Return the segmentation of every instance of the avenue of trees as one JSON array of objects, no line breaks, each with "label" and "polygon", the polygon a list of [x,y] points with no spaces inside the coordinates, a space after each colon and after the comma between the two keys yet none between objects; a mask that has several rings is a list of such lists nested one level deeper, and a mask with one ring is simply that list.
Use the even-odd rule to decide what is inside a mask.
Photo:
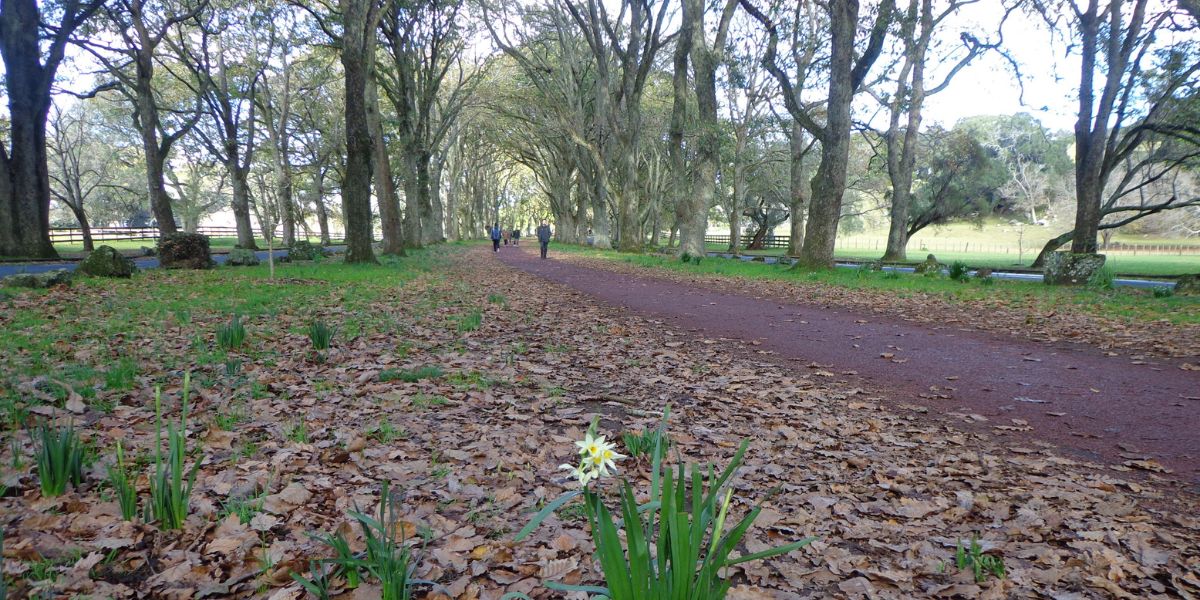
[{"label": "avenue of trees", "polygon": [[[539,0],[0,0],[0,256],[52,257],[51,223],[81,227],[89,250],[91,226],[151,222],[163,233],[195,229],[215,212],[230,213],[240,247],[255,247],[257,231],[279,234],[283,245],[344,230],[348,262],[363,262],[441,241],[481,236],[489,224],[525,228],[548,218],[560,240],[634,251],[666,244],[699,255],[711,225],[727,226],[732,246],[758,245],[783,223],[790,223],[790,252],[810,267],[831,266],[837,235],[871,221],[887,227],[886,259],[905,259],[909,237],[928,226],[995,216],[1027,224],[1058,223],[1063,228],[1036,259],[1067,244],[1074,253],[1094,253],[1117,227],[1151,226],[1176,235],[1200,235],[1200,8],[1194,0],[1003,0],[925,0]],[[1051,131],[1030,114],[980,116],[942,124],[925,106],[986,60],[1020,83],[1030,67],[1011,58],[1012,21],[1049,31],[1046,56],[1063,57],[1058,71],[1076,90],[1074,131]]]}]

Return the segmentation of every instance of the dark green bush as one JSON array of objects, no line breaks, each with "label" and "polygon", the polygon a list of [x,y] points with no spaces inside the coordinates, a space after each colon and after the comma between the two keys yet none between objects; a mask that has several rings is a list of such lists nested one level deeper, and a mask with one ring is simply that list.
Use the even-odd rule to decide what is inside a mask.
[{"label": "dark green bush", "polygon": [[161,266],[168,269],[208,269],[214,265],[211,255],[209,237],[201,234],[178,232],[163,235],[157,242],[157,252]]}]

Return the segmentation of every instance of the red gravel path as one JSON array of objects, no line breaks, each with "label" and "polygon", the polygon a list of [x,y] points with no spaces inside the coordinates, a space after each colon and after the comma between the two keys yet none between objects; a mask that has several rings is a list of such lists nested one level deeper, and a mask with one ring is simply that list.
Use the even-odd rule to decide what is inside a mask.
[{"label": "red gravel path", "polygon": [[[1181,370],[1177,361],[1147,358],[1147,364],[1133,365],[1127,357],[1109,357],[1089,346],[1067,343],[1047,344],[955,327],[931,327],[831,308],[758,299],[645,276],[636,277],[550,259],[541,261],[534,251],[503,248],[498,257],[503,263],[590,295],[610,305],[622,307],[705,337],[723,337],[754,342],[798,366],[814,362],[838,374],[849,372],[896,404],[924,405],[934,414],[983,415],[987,420],[973,423],[1005,437],[1009,446],[1022,446],[1036,439],[1056,444],[1062,452],[1077,458],[1117,464],[1152,457],[1185,482],[1200,483],[1200,372]],[[1023,426],[1014,418],[1027,423],[1031,431],[994,428]]]}]

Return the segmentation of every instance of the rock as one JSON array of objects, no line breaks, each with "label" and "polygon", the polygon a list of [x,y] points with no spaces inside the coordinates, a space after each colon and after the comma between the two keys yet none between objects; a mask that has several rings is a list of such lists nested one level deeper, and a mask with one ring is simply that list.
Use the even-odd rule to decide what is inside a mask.
[{"label": "rock", "polygon": [[877,260],[869,261],[862,264],[860,268],[867,271],[878,272],[883,270],[883,261],[878,259]]},{"label": "rock", "polygon": [[1106,256],[1101,254],[1077,254],[1065,252],[1053,252],[1047,256],[1044,267],[1044,283],[1051,285],[1083,285],[1089,283],[1093,276],[1102,269],[1106,261]]},{"label": "rock", "polygon": [[933,254],[928,254],[925,261],[917,265],[914,269],[914,273],[919,274],[926,274],[933,275],[940,274],[945,266],[944,264],[939,262]]},{"label": "rock", "polygon": [[260,260],[254,251],[242,248],[235,248],[229,253],[225,264],[231,266],[254,266],[260,264]]},{"label": "rock", "polygon": [[974,276],[978,279],[990,279],[993,275],[993,270],[989,268],[981,268],[976,271]]},{"label": "rock", "polygon": [[163,235],[158,241],[157,250],[161,267],[169,269],[209,269],[215,264],[212,260],[208,235],[180,232]]},{"label": "rock", "polygon": [[143,257],[152,257],[156,255],[156,250],[153,248],[145,246],[140,247],[140,251]]},{"label": "rock", "polygon": [[94,250],[78,264],[77,270],[83,275],[96,277],[129,278],[136,270],[134,263],[111,246],[101,245]]},{"label": "rock", "polygon": [[311,243],[306,240],[296,241],[289,249],[288,254],[292,260],[315,260],[326,255],[324,250],[321,246]]},{"label": "rock", "polygon": [[23,273],[0,278],[0,287],[15,287],[39,289],[53,287],[59,285],[70,285],[73,277],[72,272],[65,269],[59,269],[37,273]]},{"label": "rock", "polygon": [[1187,275],[1183,276],[1178,279],[1174,288],[1175,295],[1200,295],[1200,274],[1194,275]]}]

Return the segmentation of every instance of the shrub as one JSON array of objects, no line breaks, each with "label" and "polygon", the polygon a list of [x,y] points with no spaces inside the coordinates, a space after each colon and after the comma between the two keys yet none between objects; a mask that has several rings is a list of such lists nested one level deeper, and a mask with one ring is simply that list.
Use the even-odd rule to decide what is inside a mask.
[{"label": "shrub", "polygon": [[44,497],[55,497],[65,493],[68,482],[77,488],[82,484],[83,477],[82,473],[84,450],[79,438],[72,424],[60,429],[51,427],[48,423],[43,422],[38,429],[38,437],[37,464],[41,490]]},{"label": "shrub", "polygon": [[219,347],[225,350],[231,350],[239,347],[244,343],[246,336],[246,331],[240,320],[240,315],[234,315],[228,323],[218,326],[216,333],[216,337]]},{"label": "shrub", "polygon": [[331,328],[322,321],[315,321],[311,323],[309,330],[309,337],[315,350],[325,350],[329,348],[333,337],[336,332],[336,328]]},{"label": "shrub", "polygon": [[1158,298],[1169,298],[1175,296],[1175,290],[1170,287],[1152,287],[1152,293],[1153,297]]},{"label": "shrub", "polygon": [[965,282],[969,279],[970,274],[968,265],[961,261],[954,261],[949,269],[948,275],[951,279],[956,281]]},{"label": "shrub", "polygon": [[211,257],[210,245],[208,236],[198,234],[182,232],[177,232],[163,235],[158,241],[156,250],[161,266],[168,269],[180,268],[193,269],[209,269],[215,264]]},{"label": "shrub", "polygon": [[184,375],[181,405],[181,418],[178,430],[172,422],[167,425],[168,447],[165,458],[162,451],[162,426],[161,387],[155,387],[155,408],[156,414],[155,433],[154,474],[150,481],[149,517],[157,521],[161,530],[180,530],[190,509],[190,499],[200,462],[195,461],[190,470],[185,470],[187,417],[190,388],[190,372]]},{"label": "shrub", "polygon": [[687,252],[683,252],[680,256],[680,261],[684,263],[690,263],[691,261],[691,255]]}]

